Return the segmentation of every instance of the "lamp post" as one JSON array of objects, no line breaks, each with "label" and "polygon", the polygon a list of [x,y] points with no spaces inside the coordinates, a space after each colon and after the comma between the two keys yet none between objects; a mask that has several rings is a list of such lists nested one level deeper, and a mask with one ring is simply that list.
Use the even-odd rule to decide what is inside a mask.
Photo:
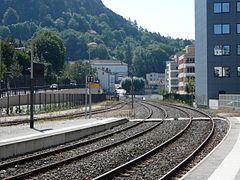
[{"label": "lamp post", "polygon": [[3,71],[2,73],[3,70],[2,65],[3,67],[2,58],[2,38],[0,35],[0,64],[1,78],[0,76],[1,80],[1,85],[0,86],[2,89],[2,85]]},{"label": "lamp post", "polygon": [[134,96],[133,93],[134,95],[134,90],[133,77],[134,69],[132,64],[130,67],[129,74],[131,78],[131,105],[133,110],[134,108]]},{"label": "lamp post", "polygon": [[33,114],[33,100],[34,96],[33,85],[33,79],[34,81],[33,76],[33,65],[34,51],[34,47],[32,42],[31,45],[31,66],[30,70],[31,68],[30,83],[30,128],[34,128],[34,122],[33,117],[34,119]]},{"label": "lamp post", "polygon": [[133,75],[131,75],[131,94],[132,100],[131,105],[132,103],[132,109],[134,109],[134,104],[133,91],[134,93],[133,88],[134,90],[133,81]]},{"label": "lamp post", "polygon": [[[89,71],[86,75],[85,80],[85,118],[87,118],[87,112],[88,100],[87,101],[88,93],[89,91],[89,118],[91,118],[92,117],[91,106],[92,99],[91,94],[91,87],[90,87],[88,82],[91,82],[92,80],[92,76],[90,76]],[[88,62],[91,67],[90,58],[91,60],[91,53],[90,48],[93,47],[97,47],[97,43],[95,42],[90,42],[89,44],[88,42],[89,51],[88,51],[89,53],[89,57]]]},{"label": "lamp post", "polygon": [[88,42],[89,52],[89,64],[90,62],[91,56],[90,58],[91,54],[91,50],[92,46],[93,48],[97,47],[97,43],[95,42],[90,42],[89,44]]}]

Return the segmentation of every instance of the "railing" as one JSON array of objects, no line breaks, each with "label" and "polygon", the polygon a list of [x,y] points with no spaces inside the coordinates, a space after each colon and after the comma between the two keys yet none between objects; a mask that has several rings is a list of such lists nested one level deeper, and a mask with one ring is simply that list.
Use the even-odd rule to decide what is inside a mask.
[{"label": "railing", "polygon": [[219,97],[219,107],[222,108],[238,108],[236,109],[240,108],[240,95],[238,94],[220,94]]},{"label": "railing", "polygon": [[[56,110],[60,110],[69,109],[82,106],[85,104],[85,90],[83,86],[77,85],[72,86],[59,86],[55,89],[51,89],[50,86],[38,87],[34,87],[34,112],[36,113],[47,112]],[[30,91],[29,87],[25,88],[21,88],[3,89],[0,91],[1,95],[0,102],[0,115],[9,114],[28,114],[30,110]],[[100,102],[106,100],[107,97],[106,94],[99,94],[97,90],[92,96],[92,102]]]}]

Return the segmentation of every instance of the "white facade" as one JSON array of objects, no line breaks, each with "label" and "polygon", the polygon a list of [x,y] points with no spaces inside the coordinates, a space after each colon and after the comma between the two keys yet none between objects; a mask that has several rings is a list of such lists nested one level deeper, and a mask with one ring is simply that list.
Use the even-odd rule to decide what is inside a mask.
[{"label": "white facade", "polygon": [[173,92],[177,92],[178,90],[178,82],[179,84],[178,77],[178,63],[174,61],[168,61],[166,62],[165,77],[165,88],[169,93]]},{"label": "white facade", "polygon": [[150,86],[163,86],[164,88],[165,84],[165,74],[161,73],[150,73],[146,74],[147,85],[148,84]]},{"label": "white facade", "polygon": [[115,83],[117,83],[121,81],[124,77],[128,76],[128,66],[127,64],[122,62],[118,60],[92,60],[90,61],[92,68],[100,69],[104,69],[109,72],[116,75],[115,78]]},{"label": "white facade", "polygon": [[114,92],[115,90],[115,75],[110,72],[105,70],[106,69],[102,69],[98,68],[97,71],[97,77],[100,82],[101,88],[102,89],[104,90],[102,91],[109,92]]},{"label": "white facade", "polygon": [[192,44],[191,46],[187,46],[185,47],[185,51],[182,55],[178,57],[178,64],[179,76],[178,74],[179,82],[179,91],[178,89],[179,94],[187,94],[186,85],[187,87],[188,78],[195,77],[195,48]]}]

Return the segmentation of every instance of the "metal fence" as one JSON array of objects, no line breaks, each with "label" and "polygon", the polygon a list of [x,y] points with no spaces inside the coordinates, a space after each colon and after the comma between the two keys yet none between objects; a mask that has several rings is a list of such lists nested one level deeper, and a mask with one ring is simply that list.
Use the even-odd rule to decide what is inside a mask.
[{"label": "metal fence", "polygon": [[[34,112],[46,112],[58,110],[69,109],[79,107],[85,105],[85,89],[76,87],[67,87],[55,89],[44,88],[42,87],[40,88],[34,88]],[[30,110],[30,95],[29,88],[20,88],[16,89],[12,89],[6,90],[8,89],[1,90],[0,105],[0,114],[10,114],[14,113],[21,114],[28,114]],[[104,101],[107,97],[106,94],[98,94],[96,91],[95,94],[92,94],[92,103]]]},{"label": "metal fence", "polygon": [[222,108],[233,108],[240,109],[240,95],[236,94],[220,94],[219,97],[219,107]]}]

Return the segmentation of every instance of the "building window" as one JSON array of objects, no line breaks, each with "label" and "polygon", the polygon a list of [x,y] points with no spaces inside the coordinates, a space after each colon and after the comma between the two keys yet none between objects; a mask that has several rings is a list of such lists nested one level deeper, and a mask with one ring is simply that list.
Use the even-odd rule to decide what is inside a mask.
[{"label": "building window", "polygon": [[193,58],[187,58],[186,63],[195,63],[195,59]]},{"label": "building window", "polygon": [[240,24],[237,24],[237,32],[239,35],[240,31]]},{"label": "building window", "polygon": [[240,55],[240,44],[238,44],[237,47],[237,55]]},{"label": "building window", "polygon": [[214,34],[229,34],[230,32],[230,24],[214,24]]},{"label": "building window", "polygon": [[195,73],[195,68],[193,67],[187,67],[187,73]]},{"label": "building window", "polygon": [[223,69],[223,77],[230,77],[230,67],[222,67]]},{"label": "building window", "polygon": [[240,12],[240,2],[237,2],[237,12]]},{"label": "building window", "polygon": [[214,55],[219,56],[226,56],[230,55],[230,46],[228,45],[216,45],[214,48]]},{"label": "building window", "polygon": [[214,77],[230,77],[230,67],[214,67]]},{"label": "building window", "polygon": [[214,3],[214,13],[229,13],[230,11],[230,3]]},{"label": "building window", "polygon": [[237,76],[240,77],[240,67],[238,65],[237,70]]}]

